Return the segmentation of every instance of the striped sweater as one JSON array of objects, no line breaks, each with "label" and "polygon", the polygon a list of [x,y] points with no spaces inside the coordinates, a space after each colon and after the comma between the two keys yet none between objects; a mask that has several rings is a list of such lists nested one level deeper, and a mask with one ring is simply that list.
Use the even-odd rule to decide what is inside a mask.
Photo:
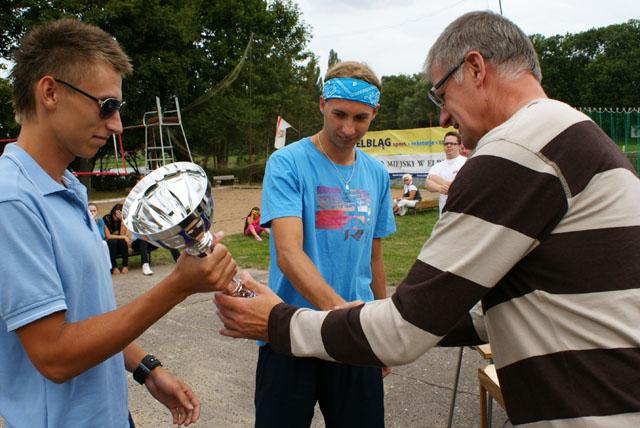
[{"label": "striped sweater", "polygon": [[617,427],[640,426],[640,183],[629,163],[606,135],[589,118],[560,102],[543,99],[532,101],[503,124],[487,133],[452,185],[444,213],[403,282],[391,298],[350,309],[330,312],[311,311],[280,304],[272,310],[269,320],[269,335],[272,347],[279,352],[366,365],[390,366],[409,363],[438,343],[456,326],[473,326],[468,311],[481,299],[489,336],[508,415],[514,425],[530,427]]}]

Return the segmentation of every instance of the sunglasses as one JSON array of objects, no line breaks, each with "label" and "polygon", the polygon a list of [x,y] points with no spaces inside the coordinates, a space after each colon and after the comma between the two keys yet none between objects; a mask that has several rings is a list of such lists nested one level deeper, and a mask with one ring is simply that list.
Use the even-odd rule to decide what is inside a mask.
[{"label": "sunglasses", "polygon": [[430,89],[428,93],[428,97],[438,108],[443,109],[445,101],[441,96],[437,94],[437,90],[441,88],[446,82],[462,65],[466,59],[463,58],[458,64],[453,67]]},{"label": "sunglasses", "polygon": [[54,78],[55,81],[62,84],[75,91],[85,96],[98,103],[99,109],[99,114],[100,118],[105,119],[110,117],[114,114],[119,111],[124,104],[124,102],[113,98],[107,98],[102,100],[97,98],[78,88],[60,79]]}]

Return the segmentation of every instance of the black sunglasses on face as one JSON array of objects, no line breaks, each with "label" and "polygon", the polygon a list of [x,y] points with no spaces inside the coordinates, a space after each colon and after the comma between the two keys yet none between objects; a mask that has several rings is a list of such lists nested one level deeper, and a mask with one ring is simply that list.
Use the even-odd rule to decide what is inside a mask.
[{"label": "black sunglasses on face", "polygon": [[116,112],[119,111],[124,104],[124,102],[113,98],[108,98],[101,100],[74,86],[66,82],[56,78],[54,78],[55,81],[62,84],[75,91],[85,96],[98,103],[99,109],[99,116],[103,119],[109,118],[111,116]]},{"label": "black sunglasses on face", "polygon": [[448,71],[428,92],[428,97],[438,108],[442,109],[445,102],[443,98],[437,94],[437,90],[442,87],[451,76],[461,67],[465,60],[464,57],[459,63],[450,69]]}]

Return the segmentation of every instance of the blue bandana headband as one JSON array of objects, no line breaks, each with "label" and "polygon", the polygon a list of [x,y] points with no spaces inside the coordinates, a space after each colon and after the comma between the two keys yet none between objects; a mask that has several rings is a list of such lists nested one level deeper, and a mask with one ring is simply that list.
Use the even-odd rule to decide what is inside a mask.
[{"label": "blue bandana headband", "polygon": [[324,81],[323,96],[324,100],[335,99],[342,99],[359,102],[367,105],[373,108],[377,107],[380,96],[380,92],[377,87],[365,81],[351,78],[333,78],[325,82]]}]

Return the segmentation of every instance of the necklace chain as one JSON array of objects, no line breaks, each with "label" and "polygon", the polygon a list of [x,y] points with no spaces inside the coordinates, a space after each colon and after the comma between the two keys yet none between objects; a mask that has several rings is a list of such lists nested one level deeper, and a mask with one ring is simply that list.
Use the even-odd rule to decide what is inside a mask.
[{"label": "necklace chain", "polygon": [[349,190],[349,184],[352,179],[354,175],[356,163],[355,154],[354,152],[354,162],[352,168],[351,173],[349,177],[346,181],[333,161],[326,152],[323,146],[319,133],[317,137],[319,147],[323,154],[329,161],[335,170],[337,175],[344,185],[345,190]]}]

